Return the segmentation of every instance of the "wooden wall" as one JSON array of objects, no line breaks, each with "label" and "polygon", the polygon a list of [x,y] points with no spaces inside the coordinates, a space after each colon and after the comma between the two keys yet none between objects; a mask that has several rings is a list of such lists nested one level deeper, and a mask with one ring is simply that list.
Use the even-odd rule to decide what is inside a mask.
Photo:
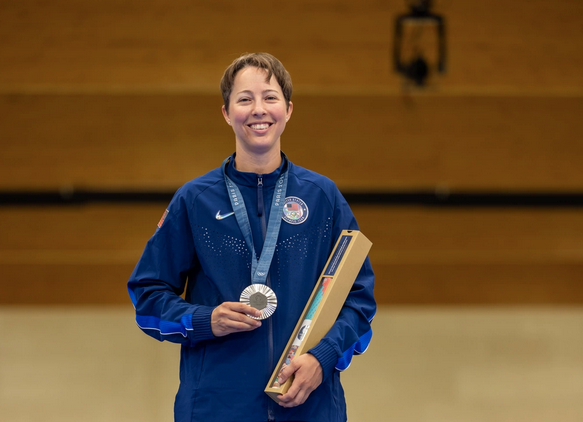
[{"label": "wooden wall", "polygon": [[[394,17],[406,11],[405,1],[298,1],[260,9],[228,1],[55,1],[7,0],[0,3],[0,191],[72,189],[172,189],[218,165],[233,150],[233,134],[221,118],[218,84],[224,68],[241,52],[270,51],[283,61],[294,80],[294,114],[282,139],[283,147],[294,162],[332,177],[345,192],[430,189],[457,191],[541,191],[558,192],[583,191],[583,122],[583,33],[581,19],[583,3],[575,0],[506,2],[501,0],[436,2],[436,11],[447,18],[448,72],[433,76],[425,90],[405,88],[402,78],[393,71],[391,57]],[[583,213],[580,209],[540,208],[436,208],[357,205],[353,208],[364,232],[375,242],[371,256],[378,277],[376,293],[380,303],[397,304],[441,303],[472,304],[583,304]],[[125,283],[166,204],[62,207],[0,207],[0,303],[127,303]]]}]

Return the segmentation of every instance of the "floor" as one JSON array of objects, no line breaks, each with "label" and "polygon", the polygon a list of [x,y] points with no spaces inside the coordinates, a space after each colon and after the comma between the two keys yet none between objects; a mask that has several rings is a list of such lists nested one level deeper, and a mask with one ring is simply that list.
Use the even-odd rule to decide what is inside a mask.
[{"label": "floor", "polygon": [[[408,422],[583,422],[583,308],[502,308],[380,307],[373,324],[375,334],[370,349],[363,355],[355,358],[351,366],[342,376],[349,408],[349,422],[389,421]],[[134,324],[132,310],[127,307],[0,307],[0,420],[12,422],[44,421],[49,422],[85,421],[156,422],[172,420],[173,397],[177,387],[178,349],[176,345],[157,342],[142,334]]]}]

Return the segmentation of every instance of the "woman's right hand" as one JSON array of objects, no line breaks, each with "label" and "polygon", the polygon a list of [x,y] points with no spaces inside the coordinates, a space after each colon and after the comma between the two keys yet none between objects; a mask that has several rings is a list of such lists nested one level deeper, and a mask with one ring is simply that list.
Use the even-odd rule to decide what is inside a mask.
[{"label": "woman's right hand", "polygon": [[211,328],[215,337],[221,337],[232,333],[246,331],[251,331],[261,326],[261,322],[250,317],[247,315],[252,315],[257,317],[261,316],[261,311],[240,302],[224,302],[213,310],[211,317]]}]

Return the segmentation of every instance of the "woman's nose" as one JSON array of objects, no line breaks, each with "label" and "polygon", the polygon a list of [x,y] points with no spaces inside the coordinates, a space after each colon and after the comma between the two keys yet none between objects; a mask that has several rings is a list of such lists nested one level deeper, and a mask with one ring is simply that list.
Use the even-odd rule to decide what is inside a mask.
[{"label": "woman's nose", "polygon": [[265,109],[263,105],[260,101],[258,101],[254,103],[253,115],[257,116],[258,115],[265,115],[266,113]]}]

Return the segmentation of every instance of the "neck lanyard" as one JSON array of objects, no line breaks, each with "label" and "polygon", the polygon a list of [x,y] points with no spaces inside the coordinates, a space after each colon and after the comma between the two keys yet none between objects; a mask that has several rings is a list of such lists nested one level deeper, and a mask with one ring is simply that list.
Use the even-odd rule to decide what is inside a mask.
[{"label": "neck lanyard", "polygon": [[287,169],[278,177],[273,195],[266,236],[259,260],[258,261],[253,242],[251,227],[243,197],[237,185],[227,176],[226,167],[231,157],[227,157],[223,162],[222,166],[227,190],[235,216],[246,242],[252,253],[252,263],[251,276],[253,284],[266,284],[266,280],[274,253],[280,229],[282,217],[281,212],[283,205],[287,188],[288,174]]}]

